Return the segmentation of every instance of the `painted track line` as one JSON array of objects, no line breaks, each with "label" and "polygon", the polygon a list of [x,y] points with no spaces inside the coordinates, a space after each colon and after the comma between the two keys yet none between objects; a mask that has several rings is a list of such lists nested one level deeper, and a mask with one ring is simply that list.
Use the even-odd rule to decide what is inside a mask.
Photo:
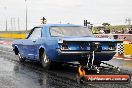
[{"label": "painted track line", "polygon": [[132,60],[132,58],[124,57],[124,58],[112,57],[115,59],[128,61]]},{"label": "painted track line", "polygon": [[13,43],[10,41],[0,41],[0,44],[8,45]]}]

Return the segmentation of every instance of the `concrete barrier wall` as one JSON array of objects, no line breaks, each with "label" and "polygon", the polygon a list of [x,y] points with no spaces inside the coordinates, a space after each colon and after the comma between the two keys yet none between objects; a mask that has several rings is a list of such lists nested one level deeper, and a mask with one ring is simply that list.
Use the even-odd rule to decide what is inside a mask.
[{"label": "concrete barrier wall", "polygon": [[132,41],[132,34],[95,34],[95,37],[104,38],[109,38],[119,40],[125,41],[123,40],[128,41]]},{"label": "concrete barrier wall", "polygon": [[103,38],[109,38],[123,41],[124,49],[124,55],[132,55],[132,44],[128,44],[131,43],[132,43],[132,34],[95,34],[96,37]]},{"label": "concrete barrier wall", "polygon": [[124,44],[124,54],[127,55],[132,55],[132,44]]},{"label": "concrete barrier wall", "polygon": [[0,38],[12,38],[21,39],[25,39],[26,38],[26,34],[22,34],[10,33],[2,33],[4,34],[0,34]]}]

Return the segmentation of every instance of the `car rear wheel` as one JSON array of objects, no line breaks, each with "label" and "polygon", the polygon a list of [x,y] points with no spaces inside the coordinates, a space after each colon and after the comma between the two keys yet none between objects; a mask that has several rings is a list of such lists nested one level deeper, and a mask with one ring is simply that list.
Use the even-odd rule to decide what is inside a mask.
[{"label": "car rear wheel", "polygon": [[24,62],[26,60],[20,55],[22,54],[18,53],[18,58],[20,62]]},{"label": "car rear wheel", "polygon": [[50,69],[51,62],[48,58],[45,52],[41,52],[40,57],[41,63],[44,69],[48,69],[46,70]]}]

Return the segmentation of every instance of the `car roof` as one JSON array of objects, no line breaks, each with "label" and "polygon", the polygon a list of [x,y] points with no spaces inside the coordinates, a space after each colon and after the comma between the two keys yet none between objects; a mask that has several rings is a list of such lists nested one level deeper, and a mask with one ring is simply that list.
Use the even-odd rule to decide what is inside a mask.
[{"label": "car roof", "polygon": [[82,25],[70,24],[41,24],[43,25],[39,25],[38,27],[42,27],[46,26],[50,27],[51,26],[67,26],[65,27],[72,26],[80,26]]}]

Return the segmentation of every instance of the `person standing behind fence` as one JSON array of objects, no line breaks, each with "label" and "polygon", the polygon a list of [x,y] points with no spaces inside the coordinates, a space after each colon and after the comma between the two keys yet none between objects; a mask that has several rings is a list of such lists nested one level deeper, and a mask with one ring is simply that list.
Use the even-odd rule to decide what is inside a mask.
[{"label": "person standing behind fence", "polygon": [[132,34],[132,26],[131,26],[128,32],[130,34]]},{"label": "person standing behind fence", "polygon": [[121,34],[124,34],[124,29],[122,28]]}]

